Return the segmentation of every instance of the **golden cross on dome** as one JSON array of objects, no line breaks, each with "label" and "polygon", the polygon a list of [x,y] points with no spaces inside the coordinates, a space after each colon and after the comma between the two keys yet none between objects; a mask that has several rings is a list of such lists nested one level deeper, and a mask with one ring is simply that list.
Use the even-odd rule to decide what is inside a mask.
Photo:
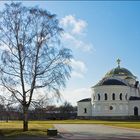
[{"label": "golden cross on dome", "polygon": [[117,60],[118,66],[119,68],[120,66],[120,62],[122,61],[118,58]]}]

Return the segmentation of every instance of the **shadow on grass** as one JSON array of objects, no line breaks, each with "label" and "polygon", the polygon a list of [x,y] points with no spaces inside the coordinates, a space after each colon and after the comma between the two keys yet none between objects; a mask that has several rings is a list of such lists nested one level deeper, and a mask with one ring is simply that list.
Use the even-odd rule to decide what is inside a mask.
[{"label": "shadow on grass", "polygon": [[22,129],[0,129],[0,137],[23,137],[21,136],[26,137],[46,137],[47,135],[47,130],[43,129],[39,130],[40,129],[29,129],[29,131],[25,131],[24,133]]}]

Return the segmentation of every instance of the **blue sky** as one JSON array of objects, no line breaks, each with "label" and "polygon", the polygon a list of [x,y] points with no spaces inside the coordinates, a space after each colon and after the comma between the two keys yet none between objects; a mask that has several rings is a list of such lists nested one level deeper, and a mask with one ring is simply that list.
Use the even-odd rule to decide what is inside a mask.
[{"label": "blue sky", "polygon": [[[72,49],[74,57],[72,61],[73,70],[71,79],[67,82],[67,86],[62,92],[62,98],[66,100],[75,105],[77,101],[83,98],[90,97],[91,95],[90,87],[97,83],[108,71],[116,66],[116,59],[118,58],[122,59],[121,66],[127,68],[135,75],[139,78],[140,76],[139,60],[140,56],[140,1],[113,1],[115,2],[107,1],[51,1],[24,1],[23,4],[27,6],[38,6],[43,8],[53,13],[57,14],[57,16],[60,21],[61,27],[62,25],[65,31],[62,40],[64,46]],[[4,2],[0,2],[1,8]]]}]

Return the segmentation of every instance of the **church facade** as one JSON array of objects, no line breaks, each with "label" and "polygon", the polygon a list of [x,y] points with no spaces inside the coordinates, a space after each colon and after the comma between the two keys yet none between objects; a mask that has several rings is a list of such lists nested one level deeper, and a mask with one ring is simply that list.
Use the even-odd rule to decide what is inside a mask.
[{"label": "church facade", "polygon": [[92,90],[91,98],[81,99],[83,100],[78,101],[78,114],[76,114],[80,117],[126,117],[130,117],[134,116],[136,117],[140,116],[140,88],[139,81],[137,81],[137,77],[132,74],[128,69],[120,67],[120,61],[118,58],[117,63],[118,61],[118,66],[115,68],[109,71],[98,83],[91,88]]}]

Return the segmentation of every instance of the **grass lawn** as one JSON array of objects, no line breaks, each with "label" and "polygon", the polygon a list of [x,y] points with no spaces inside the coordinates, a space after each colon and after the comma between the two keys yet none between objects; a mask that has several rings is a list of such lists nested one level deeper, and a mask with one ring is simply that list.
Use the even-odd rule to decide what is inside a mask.
[{"label": "grass lawn", "polygon": [[140,121],[109,121],[91,120],[52,120],[48,121],[29,121],[29,131],[25,132],[22,131],[22,121],[9,121],[8,123],[6,122],[0,122],[0,133],[1,137],[2,135],[7,137],[26,136],[47,136],[47,130],[48,128],[52,128],[54,127],[53,124],[99,124],[115,126],[122,127],[133,128],[140,129]]},{"label": "grass lawn", "polygon": [[0,134],[1,136],[10,137],[25,136],[47,136],[47,129],[49,128],[53,128],[53,125],[51,124],[44,123],[40,123],[40,121],[35,121],[29,122],[29,131],[25,132],[22,131],[22,121],[9,121],[8,123],[6,122],[0,122]]}]

